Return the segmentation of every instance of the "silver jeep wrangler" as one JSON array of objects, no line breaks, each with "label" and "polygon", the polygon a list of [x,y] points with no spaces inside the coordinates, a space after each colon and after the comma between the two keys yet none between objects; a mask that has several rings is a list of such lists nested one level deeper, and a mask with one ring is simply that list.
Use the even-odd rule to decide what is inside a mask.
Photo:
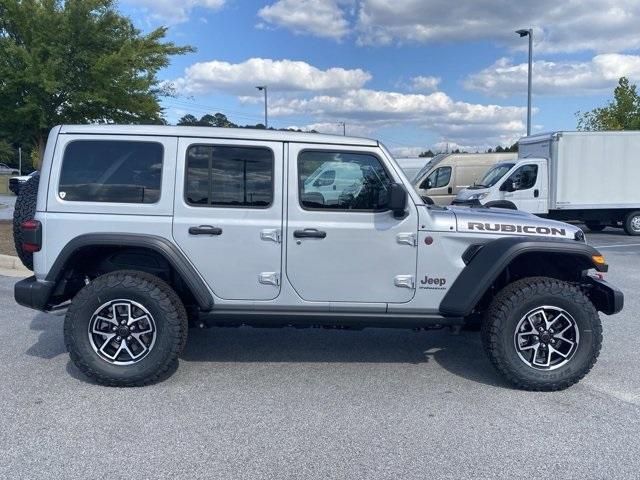
[{"label": "silver jeep wrangler", "polygon": [[608,268],[601,254],[586,243],[580,228],[515,211],[477,207],[438,207],[421,198],[382,143],[368,139],[261,130],[147,126],[57,126],[50,135],[41,172],[23,186],[16,205],[15,238],[23,263],[34,270],[34,276],[15,284],[16,302],[41,311],[67,310],[63,335],[72,360],[87,376],[107,385],[132,386],[158,381],[174,366],[187,340],[189,321],[197,325],[250,326],[404,327],[421,328],[479,326],[487,353],[498,371],[515,386],[531,390],[559,390],[579,381],[593,366],[601,349],[602,329],[598,311],[611,315],[622,310],[623,295],[600,277]]}]

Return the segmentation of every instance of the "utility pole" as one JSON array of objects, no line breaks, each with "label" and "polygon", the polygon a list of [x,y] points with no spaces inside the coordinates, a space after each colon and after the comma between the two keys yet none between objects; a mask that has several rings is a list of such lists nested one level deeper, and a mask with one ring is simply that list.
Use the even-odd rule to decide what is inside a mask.
[{"label": "utility pole", "polygon": [[263,86],[259,86],[255,87],[260,91],[264,91],[264,121],[265,129],[268,129],[268,89],[267,85],[261,85]]},{"label": "utility pole", "polygon": [[532,98],[532,66],[533,44],[533,29],[525,29],[517,30],[516,33],[521,37],[528,36],[529,45],[528,56],[528,92],[527,115],[527,136],[531,136],[531,120]]},{"label": "utility pole", "polygon": [[21,146],[18,147],[19,159],[19,175],[22,176],[22,151]]},{"label": "utility pole", "polygon": [[346,136],[346,123],[343,121],[337,123],[342,126],[343,132],[343,136]]}]

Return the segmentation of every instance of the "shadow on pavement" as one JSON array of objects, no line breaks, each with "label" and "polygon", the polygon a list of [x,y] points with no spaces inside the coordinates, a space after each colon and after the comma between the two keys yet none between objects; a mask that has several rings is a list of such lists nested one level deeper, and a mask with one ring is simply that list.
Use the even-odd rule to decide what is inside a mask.
[{"label": "shadow on pavement", "polygon": [[[410,330],[381,329],[349,330],[299,329],[290,328],[276,329],[242,327],[232,328],[190,329],[188,342],[181,358],[188,362],[225,363],[316,363],[323,364],[384,363],[427,364],[433,361],[452,374],[476,382],[493,386],[506,387],[485,355],[477,332],[463,332],[459,335],[454,335],[445,330],[415,332]],[[28,355],[48,359],[67,354],[63,338],[63,317],[41,313],[32,320],[29,328],[40,332],[36,343],[27,350]],[[70,376],[84,382],[92,383],[69,361],[66,368]],[[175,365],[161,381],[175,372]]]}]

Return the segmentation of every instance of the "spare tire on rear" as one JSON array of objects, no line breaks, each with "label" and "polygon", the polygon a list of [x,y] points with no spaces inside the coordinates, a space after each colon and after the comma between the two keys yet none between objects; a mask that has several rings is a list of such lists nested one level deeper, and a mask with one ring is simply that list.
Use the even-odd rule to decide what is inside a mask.
[{"label": "spare tire on rear", "polygon": [[22,248],[23,240],[22,236],[21,225],[24,221],[33,219],[35,216],[40,174],[36,173],[21,186],[15,204],[13,220],[13,232],[15,248],[18,256],[26,268],[33,271],[33,253],[25,252]]}]

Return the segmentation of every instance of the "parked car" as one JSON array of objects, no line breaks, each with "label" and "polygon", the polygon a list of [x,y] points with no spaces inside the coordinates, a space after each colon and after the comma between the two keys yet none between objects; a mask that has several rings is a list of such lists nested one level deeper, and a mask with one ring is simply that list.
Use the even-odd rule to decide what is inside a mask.
[{"label": "parked car", "polygon": [[431,164],[431,168],[423,172],[414,179],[414,185],[420,195],[428,198],[436,204],[441,205],[449,205],[460,191],[469,186],[486,172],[488,168],[499,162],[517,158],[517,153],[500,153],[470,154],[446,154]]},{"label": "parked car", "polygon": [[521,210],[556,220],[584,222],[591,231],[600,231],[609,226],[623,228],[628,235],[640,235],[640,190],[638,186],[640,171],[638,156],[640,149],[640,132],[554,132],[522,138],[519,142],[519,158],[515,161],[502,163],[489,172],[478,184],[460,192],[455,200],[456,205],[478,202],[486,206]]},{"label": "parked car", "polygon": [[54,127],[49,137],[40,174],[28,180],[15,204],[14,230],[20,258],[36,275],[16,283],[14,292],[17,303],[41,311],[66,311],[63,335],[73,363],[86,375],[105,385],[132,386],[158,381],[174,366],[187,340],[188,318],[197,325],[219,325],[431,328],[481,323],[484,346],[496,368],[510,383],[528,390],[559,390],[579,381],[594,365],[603,339],[599,311],[611,315],[623,309],[623,293],[594,274],[608,269],[599,251],[587,244],[580,228],[523,212],[425,205],[386,148],[376,140],[278,131],[194,127],[87,125]]},{"label": "parked car", "polygon": [[33,176],[37,173],[37,170],[27,175],[12,177],[9,180],[9,188],[15,195],[19,195],[20,190],[21,186]]},{"label": "parked car", "polygon": [[19,170],[15,168],[11,167],[6,164],[2,163],[0,163],[0,175],[17,175],[19,174]]}]

